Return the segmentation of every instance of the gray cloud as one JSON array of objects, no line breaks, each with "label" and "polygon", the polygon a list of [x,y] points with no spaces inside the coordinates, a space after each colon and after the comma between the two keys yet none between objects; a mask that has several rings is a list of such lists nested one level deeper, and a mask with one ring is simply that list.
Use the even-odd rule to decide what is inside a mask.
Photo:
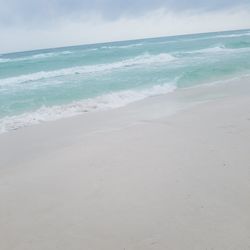
[{"label": "gray cloud", "polygon": [[133,39],[192,33],[196,33],[238,29],[248,29],[250,26],[250,0],[215,0],[206,1],[196,0],[102,0],[11,0],[0,0],[0,53],[7,52],[20,51],[43,48],[60,47],[72,45]]},{"label": "gray cloud", "polygon": [[62,17],[70,19],[79,18],[89,15],[92,13],[96,13],[108,20],[113,20],[123,16],[129,17],[130,16],[136,17],[143,14],[159,8],[163,8],[169,11],[195,10],[204,11],[218,10],[242,5],[249,4],[249,0],[212,0],[208,1],[196,0],[122,0],[0,0],[0,25],[4,26],[23,25],[28,26],[33,23],[35,25],[39,24],[42,25],[52,24]]}]

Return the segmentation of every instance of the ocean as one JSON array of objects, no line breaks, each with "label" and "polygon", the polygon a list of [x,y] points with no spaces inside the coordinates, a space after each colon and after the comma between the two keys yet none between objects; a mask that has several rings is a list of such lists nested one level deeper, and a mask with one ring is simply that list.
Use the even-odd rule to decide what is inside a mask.
[{"label": "ocean", "polygon": [[87,45],[12,53],[0,55],[0,133],[39,123],[73,116],[93,111],[121,107],[133,102],[138,101],[151,96],[165,94],[181,88],[187,88],[204,84],[226,81],[233,78],[239,78],[250,74],[250,30],[233,31],[177,36]]}]

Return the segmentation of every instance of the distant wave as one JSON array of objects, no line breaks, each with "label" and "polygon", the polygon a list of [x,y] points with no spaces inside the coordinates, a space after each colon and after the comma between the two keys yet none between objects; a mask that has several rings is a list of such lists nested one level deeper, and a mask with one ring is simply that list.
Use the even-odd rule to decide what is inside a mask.
[{"label": "distant wave", "polygon": [[29,60],[40,59],[52,57],[63,55],[71,54],[73,52],[67,51],[64,51],[60,52],[49,52],[37,54],[29,56],[16,58],[0,58],[0,63],[14,62],[25,61]]},{"label": "distant wave", "polygon": [[9,62],[12,60],[8,58],[0,58],[0,63],[4,63]]},{"label": "distant wave", "polygon": [[173,40],[167,40],[159,42],[151,41],[141,45],[162,45],[172,43],[184,42],[189,41],[193,41],[206,40],[218,38],[228,38],[239,37],[250,36],[250,32],[245,32],[247,33],[238,34],[234,34],[216,35],[210,35],[203,37],[198,37],[186,38],[185,36],[181,37],[177,37]]},{"label": "distant wave", "polygon": [[69,51],[63,51],[61,52],[57,52],[43,53],[31,56],[30,58],[33,59],[37,59],[51,57],[62,55],[66,55],[71,54],[73,53]]},{"label": "distant wave", "polygon": [[199,40],[211,39],[218,38],[228,38],[239,37],[250,36],[250,32],[244,32],[246,33],[236,34],[230,34],[218,35],[214,35],[201,38],[196,38]]},{"label": "distant wave", "polygon": [[234,34],[220,35],[215,36],[218,38],[230,38],[237,37],[250,36],[250,32],[245,32],[247,33],[238,34]]},{"label": "distant wave", "polygon": [[135,44],[125,45],[114,45],[106,46],[102,46],[101,49],[124,49],[136,47],[142,46],[145,44],[139,43]]},{"label": "distant wave", "polygon": [[216,35],[209,35],[204,37],[200,37],[186,38],[178,40],[174,40],[175,42],[184,41],[191,41],[202,40],[206,40],[218,38],[228,38],[239,37],[250,36],[250,32],[245,32],[247,33],[236,34],[232,34]]},{"label": "distant wave", "polygon": [[107,64],[92,65],[80,66],[52,71],[43,71],[35,73],[24,75],[13,77],[2,79],[0,79],[0,86],[10,85],[15,84],[19,84],[31,81],[36,81],[51,78],[64,76],[78,74],[94,73],[98,72],[107,71],[129,67],[150,64],[164,63],[172,61],[176,59],[175,57],[171,55],[166,53],[155,55],[146,54],[129,59]]},{"label": "distant wave", "polygon": [[223,46],[217,46],[213,47],[207,48],[197,50],[193,50],[184,52],[181,52],[187,54],[200,53],[211,53],[224,52],[229,50],[231,49],[228,49]]},{"label": "distant wave", "polygon": [[102,95],[95,98],[85,100],[65,105],[48,107],[43,107],[34,112],[21,114],[23,115],[7,117],[0,119],[0,133],[2,133],[35,124],[38,124],[42,122],[56,120],[63,118],[70,117],[92,111],[99,110],[104,110],[108,109],[121,107],[126,105],[146,98],[152,96],[164,94],[174,91],[176,87],[170,84],[166,84],[164,85],[156,85],[150,88],[142,90],[129,90],[111,93]]},{"label": "distant wave", "polygon": [[204,53],[218,53],[235,52],[246,52],[250,51],[250,49],[249,47],[243,48],[230,48],[223,46],[225,45],[219,45],[221,46],[216,46],[208,48],[201,49],[197,50],[193,50],[189,51],[179,52],[182,54],[189,54]]}]

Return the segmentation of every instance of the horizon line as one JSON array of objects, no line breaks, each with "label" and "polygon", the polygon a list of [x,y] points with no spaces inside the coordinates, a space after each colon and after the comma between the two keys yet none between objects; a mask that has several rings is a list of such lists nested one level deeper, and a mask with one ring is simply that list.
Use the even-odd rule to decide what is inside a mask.
[{"label": "horizon line", "polygon": [[70,45],[54,47],[39,48],[35,49],[20,51],[5,52],[3,53],[0,52],[0,57],[4,55],[7,55],[19,53],[23,53],[39,51],[57,49],[67,48],[76,47],[87,46],[94,45],[111,44],[113,43],[139,41],[149,39],[169,38],[170,37],[178,37],[190,35],[198,35],[216,33],[224,32],[245,31],[250,30],[250,28],[245,28],[243,29],[223,30],[213,31],[203,32],[191,33],[187,33],[174,35],[170,35],[154,37],[137,38],[133,39],[117,40],[106,42],[102,42],[90,43],[82,44]]}]

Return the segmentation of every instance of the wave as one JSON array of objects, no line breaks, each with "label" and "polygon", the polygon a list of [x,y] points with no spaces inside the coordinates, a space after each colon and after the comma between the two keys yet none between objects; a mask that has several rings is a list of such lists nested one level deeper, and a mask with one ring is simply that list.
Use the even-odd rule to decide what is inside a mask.
[{"label": "wave", "polygon": [[248,33],[237,34],[233,34],[223,35],[218,35],[214,37],[221,38],[228,38],[239,37],[250,36],[250,32],[246,32]]},{"label": "wave", "polygon": [[0,63],[4,63],[9,62],[12,60],[8,58],[0,58]]},{"label": "wave", "polygon": [[72,52],[68,51],[64,51],[60,52],[54,52],[39,54],[31,56],[30,59],[36,59],[45,58],[57,56],[64,55],[72,54]]},{"label": "wave", "polygon": [[209,35],[204,37],[200,37],[188,38],[182,37],[185,39],[176,40],[173,42],[186,41],[191,41],[206,40],[220,38],[228,38],[239,37],[250,36],[250,32],[245,32],[247,33],[236,34],[232,34],[216,35]]},{"label": "wave", "polygon": [[145,44],[139,43],[135,44],[125,45],[118,45],[120,46],[115,45],[107,46],[102,46],[101,49],[121,49],[119,48],[124,49],[136,47],[142,46]]},{"label": "wave", "polygon": [[79,115],[88,112],[100,110],[104,110],[126,106],[128,104],[145,99],[146,98],[152,96],[164,94],[172,92],[177,88],[173,85],[169,84],[162,85],[156,85],[150,88],[142,90],[129,90],[111,93],[96,97],[97,98],[88,99],[81,101],[65,105],[48,107],[43,107],[34,112],[21,114],[16,116],[7,117],[0,119],[0,134],[11,130],[15,130],[19,128],[25,127],[43,122],[56,120],[64,118]]},{"label": "wave", "polygon": [[228,38],[239,37],[250,36],[250,32],[245,32],[247,33],[236,34],[232,34],[216,35],[210,36],[197,38],[197,40],[204,40],[208,39],[221,38]]},{"label": "wave", "polygon": [[185,54],[191,54],[204,53],[202,54],[211,53],[218,53],[235,52],[246,52],[250,51],[250,49],[249,47],[243,48],[230,48],[226,47],[223,45],[219,46],[218,46],[207,48],[202,49],[198,50],[194,50],[183,52],[180,53]]},{"label": "wave", "polygon": [[[250,36],[250,32],[245,32],[247,33],[237,34],[213,35],[203,37],[199,37],[187,38],[185,36],[181,37],[175,37],[177,38],[173,40],[169,40],[158,42],[148,42],[144,44],[140,44],[143,45],[162,45],[172,43],[184,42],[189,41],[193,41],[206,40],[218,38],[228,38],[239,37]],[[111,46],[110,48],[112,48]]]},{"label": "wave", "polygon": [[29,60],[40,59],[52,57],[63,55],[67,55],[72,53],[74,52],[68,51],[63,51],[61,52],[49,52],[37,54],[30,56],[15,58],[0,58],[0,63],[14,62],[25,61]]},{"label": "wave", "polygon": [[186,54],[201,53],[211,53],[224,52],[230,50],[223,46],[214,46],[216,47],[204,48],[206,49],[195,50],[184,52],[182,52]]},{"label": "wave", "polygon": [[164,63],[172,61],[176,59],[175,57],[171,55],[166,53],[155,55],[146,54],[129,59],[124,60],[112,63],[95,65],[77,66],[78,67],[66,68],[62,69],[53,71],[43,71],[30,74],[13,77],[8,78],[0,79],[0,86],[11,85],[19,84],[32,81],[37,81],[52,78],[78,74],[94,73],[98,72],[107,71],[129,67],[144,65],[151,64]]}]

